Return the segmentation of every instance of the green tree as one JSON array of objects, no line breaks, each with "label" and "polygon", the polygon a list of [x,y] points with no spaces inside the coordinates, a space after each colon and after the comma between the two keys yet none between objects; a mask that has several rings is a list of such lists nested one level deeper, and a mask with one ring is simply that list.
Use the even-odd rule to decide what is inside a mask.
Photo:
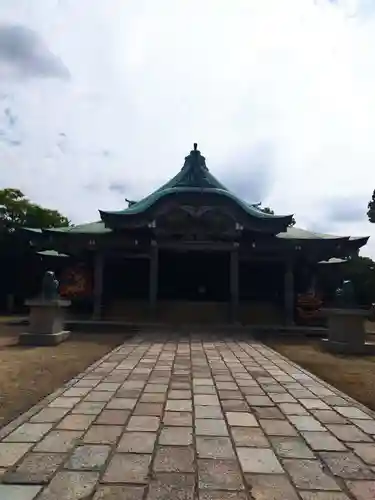
[{"label": "green tree", "polygon": [[68,219],[57,211],[41,207],[41,206],[32,202],[18,189],[10,188],[0,190],[0,229],[2,233],[9,234],[13,233],[15,229],[24,227],[39,228],[45,227],[46,228],[66,226],[71,223]]},{"label": "green tree", "polygon": [[368,209],[367,214],[368,218],[371,223],[375,223],[375,189],[372,195],[372,197],[368,204]]},{"label": "green tree", "polygon": [[[275,212],[269,207],[259,207],[262,212],[269,214],[274,215]],[[294,218],[295,217],[293,217],[289,226],[290,227],[294,226],[296,222]]]}]

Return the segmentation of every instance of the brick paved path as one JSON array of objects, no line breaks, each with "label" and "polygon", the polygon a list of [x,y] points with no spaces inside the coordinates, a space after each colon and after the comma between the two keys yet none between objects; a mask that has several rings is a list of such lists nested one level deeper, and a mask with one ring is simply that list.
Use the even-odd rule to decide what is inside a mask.
[{"label": "brick paved path", "polygon": [[164,341],[151,336],[134,338],[112,352],[24,417],[0,433],[0,469],[3,475],[0,487],[0,500],[71,500],[84,499],[107,500],[199,500],[322,500],[375,500],[375,420],[369,411],[260,343],[248,341],[200,339]]}]

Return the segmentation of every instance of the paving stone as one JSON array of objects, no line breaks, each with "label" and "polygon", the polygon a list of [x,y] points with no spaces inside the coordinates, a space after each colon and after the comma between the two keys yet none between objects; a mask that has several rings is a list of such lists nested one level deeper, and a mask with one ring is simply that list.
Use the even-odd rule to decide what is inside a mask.
[{"label": "paving stone", "polygon": [[123,430],[121,426],[110,425],[112,426],[104,425],[92,425],[86,433],[83,438],[83,443],[98,444],[112,444],[116,443]]},{"label": "paving stone", "polygon": [[16,468],[3,476],[2,481],[7,483],[24,484],[44,484],[48,482],[56,471],[66,458],[66,454],[61,454],[55,453],[51,454],[43,453],[29,453]]},{"label": "paving stone", "polygon": [[153,452],[156,439],[156,434],[149,432],[125,432],[121,438],[118,447],[117,451],[121,452],[138,453],[148,453],[152,454]]},{"label": "paving stone", "polygon": [[244,398],[240,391],[233,391],[219,390],[219,396],[220,400],[244,400]]},{"label": "paving stone", "polygon": [[347,443],[347,447],[348,446],[353,449],[354,452],[365,462],[370,465],[375,465],[375,444],[367,443]]},{"label": "paving stone", "polygon": [[102,411],[105,406],[106,402],[81,402],[76,406],[72,409],[72,413],[84,414],[89,415],[97,415]]},{"label": "paving stone", "polygon": [[324,451],[341,451],[346,450],[346,447],[334,436],[330,433],[326,431],[305,431],[301,433],[304,438],[313,450]]},{"label": "paving stone", "polygon": [[163,411],[163,404],[159,403],[138,403],[135,408],[133,414],[133,415],[156,416],[160,417],[162,415]]},{"label": "paving stone", "polygon": [[196,386],[201,386],[203,385],[208,386],[213,384],[213,380],[210,378],[193,378],[193,385]]},{"label": "paving stone", "polygon": [[103,410],[97,418],[96,423],[104,425],[124,425],[128,419],[129,415],[130,415],[130,411],[126,410]]},{"label": "paving stone", "polygon": [[61,471],[56,474],[50,483],[42,492],[38,498],[38,500],[86,500],[93,492],[98,480],[99,475],[95,472],[69,471]]},{"label": "paving stone", "polygon": [[62,395],[64,397],[81,397],[86,395],[91,389],[92,388],[78,387],[72,387],[65,391]]},{"label": "paving stone", "polygon": [[24,423],[17,428],[6,437],[3,441],[6,442],[37,442],[41,440],[44,435],[48,433],[48,432],[52,427],[52,423]]},{"label": "paving stone", "polygon": [[198,419],[221,419],[223,418],[223,414],[221,409],[220,406],[195,406],[195,417]]},{"label": "paving stone", "polygon": [[103,391],[92,391],[85,397],[83,401],[90,402],[106,402],[110,400],[113,396],[113,394],[109,392]]},{"label": "paving stone", "polygon": [[259,426],[259,425],[256,419],[253,415],[249,413],[239,412],[227,412],[226,415],[228,422],[229,426],[242,427],[254,427]]},{"label": "paving stone", "polygon": [[192,414],[187,412],[168,412],[168,411],[164,413],[163,419],[163,423],[168,426],[180,426],[180,427],[184,426],[191,427],[192,425]]},{"label": "paving stone", "polygon": [[0,467],[5,467],[3,468],[9,467],[15,464],[22,456],[26,454],[33,444],[31,443],[10,443],[0,442]]},{"label": "paving stone", "polygon": [[314,454],[311,450],[301,438],[297,437],[271,437],[272,444],[275,449],[277,455],[282,458],[293,458],[310,459],[314,458]]},{"label": "paving stone", "polygon": [[71,408],[81,401],[81,397],[63,397],[61,396],[49,403],[48,407],[55,408]]},{"label": "paving stone", "polygon": [[140,402],[145,403],[164,403],[166,399],[166,394],[164,393],[143,393],[140,399]]},{"label": "paving stone", "polygon": [[289,436],[296,436],[297,434],[295,427],[285,420],[260,419],[259,422],[266,434],[270,435]]},{"label": "paving stone", "polygon": [[350,500],[348,496],[346,494],[337,492],[311,492],[306,491],[304,492],[300,492],[300,497],[301,495],[302,500]]},{"label": "paving stone", "polygon": [[242,469],[246,473],[267,473],[271,474],[282,473],[284,472],[281,465],[273,451],[271,449],[261,448],[253,449],[255,448],[246,448],[238,447],[237,452]]},{"label": "paving stone", "polygon": [[197,435],[216,436],[227,436],[228,432],[225,421],[222,418],[221,420],[217,419],[195,419],[195,430]]},{"label": "paving stone", "polygon": [[170,399],[185,400],[191,398],[191,391],[189,390],[170,390],[168,394],[168,399]]},{"label": "paving stone", "polygon": [[246,401],[238,399],[239,400],[233,400],[227,399],[229,400],[221,400],[222,406],[224,410],[224,411],[243,412],[241,411],[248,412],[249,412],[249,406],[246,402]]},{"label": "paving stone", "polygon": [[112,393],[116,392],[119,387],[121,386],[121,383],[114,383],[102,382],[97,385],[96,388],[97,391],[105,391],[112,392]]},{"label": "paving stone", "polygon": [[99,470],[105,463],[111,450],[110,446],[104,445],[83,445],[77,447],[66,463],[65,468],[77,470]]},{"label": "paving stone", "polygon": [[180,382],[176,381],[172,378],[171,384],[171,388],[174,389],[181,389],[185,390],[186,389],[190,390],[190,384],[185,382]]},{"label": "paving stone", "polygon": [[102,479],[102,483],[147,483],[147,479],[152,455],[140,454],[117,453],[111,459]]},{"label": "paving stone", "polygon": [[194,405],[197,406],[219,406],[219,400],[217,396],[215,395],[202,395],[200,394],[196,395],[195,393],[194,398]]},{"label": "paving stone", "polygon": [[148,431],[152,432],[157,430],[159,426],[160,422],[160,418],[153,416],[132,416],[129,421],[127,428],[128,431]]},{"label": "paving stone", "polygon": [[288,418],[295,427],[300,431],[324,431],[324,427],[320,424],[320,422],[313,417],[311,416],[288,416]]},{"label": "paving stone", "polygon": [[375,475],[360,459],[350,452],[319,452],[320,456],[334,475],[347,479],[375,479]]},{"label": "paving stone", "polygon": [[341,407],[336,405],[335,409],[336,411],[345,417],[352,419],[371,419],[371,417],[363,411],[360,409],[353,406],[345,406]]},{"label": "paving stone", "polygon": [[265,419],[273,419],[280,420],[285,419],[285,416],[278,408],[274,407],[252,407],[252,410],[256,416],[260,419],[260,418]]},{"label": "paving stone", "polygon": [[194,500],[194,495],[195,482],[192,474],[188,475],[172,473],[157,473],[155,479],[151,480],[147,498],[147,500]]},{"label": "paving stone", "polygon": [[311,398],[305,398],[307,399],[301,398],[303,399],[299,399],[299,401],[304,407],[308,409],[325,410],[329,410],[329,406],[323,401],[319,399]]},{"label": "paving stone", "polygon": [[120,486],[112,485],[110,486],[102,486],[98,488],[92,500],[142,500],[144,493],[145,487],[127,486]]},{"label": "paving stone", "polygon": [[375,420],[355,419],[351,419],[351,422],[364,431],[364,432],[375,436]]},{"label": "paving stone", "polygon": [[297,488],[304,489],[336,491],[341,489],[340,488],[334,479],[323,471],[322,465],[318,460],[290,459],[285,459],[283,462],[284,467],[286,468],[291,477],[293,482]]},{"label": "paving stone", "polygon": [[263,389],[259,386],[255,386],[241,387],[241,391],[247,396],[264,396],[265,398],[265,393]]},{"label": "paving stone", "polygon": [[159,439],[159,443],[163,445],[188,445],[192,444],[192,428],[186,427],[164,427],[161,432]]},{"label": "paving stone", "polygon": [[58,429],[71,430],[87,430],[88,428],[96,417],[95,415],[90,415],[70,414],[65,417],[57,426]]},{"label": "paving stone", "polygon": [[308,413],[306,409],[301,405],[297,403],[280,403],[279,406],[282,412],[287,415],[308,415]]},{"label": "paving stone", "polygon": [[253,499],[256,500],[298,500],[297,494],[290,482],[284,475],[266,474],[259,474],[255,475],[251,474],[245,474],[245,479]]},{"label": "paving stone", "polygon": [[203,490],[199,492],[199,499],[202,500],[247,500],[247,497],[245,493],[240,491],[217,491]]},{"label": "paving stone", "polygon": [[231,433],[236,446],[247,447],[271,447],[265,435],[262,430],[258,428],[240,427],[231,427]]},{"label": "paving stone", "polygon": [[342,441],[355,442],[373,442],[370,436],[369,436],[353,425],[348,424],[346,425],[335,424],[331,424],[326,426],[332,433]]},{"label": "paving stone", "polygon": [[375,481],[347,481],[346,484],[350,491],[355,497],[356,500],[373,500],[375,497]]},{"label": "paving stone", "polygon": [[164,393],[167,391],[168,387],[168,385],[164,384],[147,384],[144,390],[144,392],[159,393]]},{"label": "paving stone", "polygon": [[34,500],[41,489],[41,486],[12,485],[0,484],[0,500]]},{"label": "paving stone", "polygon": [[345,424],[347,423],[346,419],[334,411],[332,410],[312,410],[311,412],[321,423],[328,424]]},{"label": "paving stone", "polygon": [[29,420],[32,423],[54,423],[60,420],[69,412],[69,408],[44,408]]},{"label": "paving stone", "polygon": [[332,395],[334,396],[325,396],[322,398],[328,405],[335,406],[347,406],[345,405],[351,406],[351,405],[347,400],[340,396]]},{"label": "paving stone", "polygon": [[120,398],[114,397],[116,398],[111,399],[106,406],[106,409],[129,409],[129,410],[133,409],[136,404],[137,400],[136,399]]},{"label": "paving stone", "polygon": [[239,467],[236,460],[214,460],[198,459],[198,465],[199,487],[201,489],[224,490],[242,490],[244,487]]},{"label": "paving stone", "polygon": [[83,433],[83,431],[56,430],[57,431],[52,431],[39,443],[35,447],[34,451],[58,453],[59,452],[63,453],[68,451],[74,447],[77,444]]},{"label": "paving stone", "polygon": [[217,394],[215,386],[194,386],[193,389],[194,394],[200,394],[215,395]]},{"label": "paving stone", "polygon": [[193,448],[186,446],[183,447],[179,446],[161,446],[157,448],[154,463],[154,470],[157,472],[194,472],[194,464],[193,466],[194,457]]},{"label": "paving stone", "polygon": [[272,400],[267,396],[255,395],[250,395],[246,396],[246,398],[247,402],[252,406],[274,406],[274,404]]},{"label": "paving stone", "polygon": [[211,459],[227,458],[231,459],[235,457],[232,445],[230,439],[225,437],[209,437],[197,436],[196,441],[196,446],[197,450],[198,458],[213,458]]},{"label": "paving stone", "polygon": [[192,404],[191,400],[167,400],[166,407],[165,409],[168,411],[176,411],[181,412],[186,411],[191,412],[192,410]]},{"label": "paving stone", "polygon": [[297,401],[294,397],[287,393],[271,393],[267,395],[272,399],[272,401],[275,403],[296,403]]}]

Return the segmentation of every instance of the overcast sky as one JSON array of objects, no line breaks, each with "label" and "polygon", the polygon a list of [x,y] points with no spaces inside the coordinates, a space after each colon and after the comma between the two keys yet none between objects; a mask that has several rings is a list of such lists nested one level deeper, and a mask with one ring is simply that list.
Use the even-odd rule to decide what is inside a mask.
[{"label": "overcast sky", "polygon": [[[181,167],[194,142],[198,143],[212,173],[249,202],[262,202],[281,214],[294,213],[298,226],[317,231],[349,235],[373,235],[375,227],[366,221],[367,205],[375,185],[375,0],[23,0],[0,0],[0,187],[18,187],[35,202],[61,211],[75,223],[98,220],[98,209],[119,209],[126,206],[124,198],[137,199],[147,194],[174,175]],[[375,257],[374,238],[362,253]]]}]

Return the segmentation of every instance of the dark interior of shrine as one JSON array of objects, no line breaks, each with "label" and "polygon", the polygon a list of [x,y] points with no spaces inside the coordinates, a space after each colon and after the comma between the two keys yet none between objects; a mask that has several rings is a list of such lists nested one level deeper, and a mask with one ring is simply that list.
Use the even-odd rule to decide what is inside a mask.
[{"label": "dark interior of shrine", "polygon": [[[161,300],[178,300],[228,302],[230,298],[230,252],[178,251],[159,250],[159,254],[157,298]],[[141,300],[148,300],[149,296],[150,264],[149,258],[135,258],[129,259],[116,257],[105,261],[103,291],[104,296],[107,300],[123,298]],[[285,264],[280,261],[241,261],[239,263],[239,300],[246,301],[253,301],[257,300],[283,304],[284,298],[284,282]],[[295,275],[295,292],[304,291],[307,285],[307,281],[299,273],[297,268]]]}]

